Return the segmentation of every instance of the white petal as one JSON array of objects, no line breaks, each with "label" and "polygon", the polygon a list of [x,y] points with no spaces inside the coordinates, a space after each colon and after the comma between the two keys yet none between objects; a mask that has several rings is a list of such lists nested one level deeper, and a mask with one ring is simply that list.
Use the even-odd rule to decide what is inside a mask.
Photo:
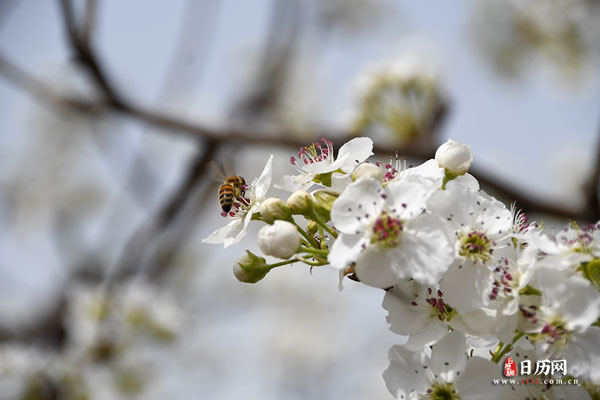
[{"label": "white petal", "polygon": [[492,384],[492,379],[497,378],[503,378],[501,366],[479,357],[475,357],[470,359],[463,373],[461,373],[461,379],[455,383],[458,394],[462,400],[498,399],[504,389],[502,385],[496,385]]},{"label": "white petal", "polygon": [[216,230],[212,233],[206,238],[201,240],[203,243],[216,244],[223,243],[228,236],[229,236],[231,231],[237,229],[237,225],[241,225],[241,219],[235,219],[230,221],[227,225]]},{"label": "white petal", "polygon": [[394,286],[399,279],[396,273],[390,268],[392,253],[389,249],[379,249],[374,247],[370,247],[365,250],[356,262],[355,271],[356,275],[361,282],[370,286],[382,288],[388,288]]},{"label": "white petal", "polygon": [[395,255],[392,260],[392,268],[397,274],[399,278],[412,278],[419,283],[429,285],[436,284],[455,259],[454,250],[451,246],[446,232],[440,219],[431,215],[423,214],[409,223],[407,231],[403,232],[399,246],[394,249]]},{"label": "white petal", "polygon": [[248,227],[253,213],[251,208],[245,216],[243,221],[240,219],[237,220],[241,222],[232,229],[227,237],[224,242],[224,248],[226,248],[241,241],[246,235],[248,231]]},{"label": "white petal", "polygon": [[443,293],[446,302],[460,313],[467,313],[475,310],[488,304],[492,286],[492,273],[489,268],[478,263],[477,264],[467,261],[456,261],[450,268],[444,276],[440,283],[440,287]]},{"label": "white petal", "polygon": [[387,187],[387,192],[390,197],[388,201],[392,208],[396,210],[395,214],[402,219],[411,219],[421,214],[425,208],[427,199],[435,192],[435,186],[429,181],[411,177],[406,179],[392,182]]},{"label": "white petal", "polygon": [[363,235],[357,235],[343,234],[342,232],[332,245],[328,258],[329,264],[336,269],[342,270],[349,266],[351,263],[356,261],[362,251],[361,243],[363,242]]},{"label": "white petal", "polygon": [[487,336],[492,334],[497,328],[497,324],[496,311],[484,308],[483,308],[470,312],[457,315],[450,321],[450,325],[453,329],[457,329],[467,334],[475,336]]},{"label": "white petal", "polygon": [[427,371],[423,367],[425,358],[422,352],[411,352],[401,346],[393,346],[389,352],[389,356],[390,364],[383,374],[383,378],[390,393],[397,398],[402,398],[407,399],[410,392],[424,393],[429,386],[429,380],[427,376]]},{"label": "white petal", "polygon": [[562,355],[567,361],[568,373],[578,377],[596,382],[600,382],[600,328],[596,327],[591,327],[581,334],[571,334],[568,339],[567,347]]},{"label": "white petal", "polygon": [[473,192],[478,192],[480,188],[479,184],[476,178],[471,175],[467,173],[466,174],[459,176],[453,180],[449,182],[446,187],[452,190],[452,185],[458,185],[463,187]]},{"label": "white petal", "polygon": [[294,192],[298,190],[306,190],[312,186],[312,180],[314,176],[310,174],[303,174],[299,175],[283,175],[283,181],[281,185],[277,184],[274,185],[275,188],[291,192]]},{"label": "white petal", "polygon": [[351,177],[350,174],[345,174],[335,173],[332,175],[332,179],[331,190],[337,191],[337,192],[341,193],[345,190],[348,185],[352,183]]},{"label": "white petal", "polygon": [[475,209],[475,215],[477,215],[477,227],[481,227],[487,231],[492,237],[496,235],[506,235],[512,227],[513,223],[513,219],[511,213],[502,202],[501,202],[482,191],[478,197],[478,203]]},{"label": "white petal", "polygon": [[388,311],[387,321],[390,325],[390,330],[395,333],[402,335],[410,335],[421,332],[430,318],[428,313],[421,306],[410,304],[416,299],[408,293],[405,293],[398,288],[394,287],[386,292],[382,305],[384,309]]},{"label": "white petal", "polygon": [[427,323],[422,331],[419,333],[411,335],[408,340],[404,345],[408,350],[415,351],[422,349],[426,346],[433,345],[441,340],[449,333],[448,326],[436,318],[429,318]]},{"label": "white petal", "polygon": [[271,184],[272,174],[272,167],[273,155],[270,156],[261,174],[257,180],[253,183],[254,191],[255,195],[257,199],[262,199],[266,194]]},{"label": "white petal", "polygon": [[440,186],[444,177],[444,169],[439,167],[438,163],[435,160],[431,159],[416,167],[405,169],[400,172],[397,176],[398,180],[404,179],[408,177],[414,176],[427,179],[435,183],[436,186]]},{"label": "white petal", "polygon": [[454,331],[438,342],[433,348],[431,358],[431,367],[434,373],[440,376],[444,381],[449,382],[455,381],[457,371],[462,372],[464,370],[467,359],[467,349],[466,338],[464,334],[458,331]]},{"label": "white petal", "polygon": [[338,167],[343,169],[347,173],[358,164],[366,160],[369,156],[373,155],[372,148],[373,150],[373,142],[370,138],[364,137],[357,137],[346,143],[339,149],[336,162],[340,159],[344,159],[343,163]]},{"label": "white petal", "polygon": [[324,161],[310,163],[306,165],[301,166],[301,169],[306,172],[314,175],[319,174],[323,174],[327,173],[332,172],[340,168],[349,156],[347,153],[344,157],[338,157],[338,159],[332,162],[330,158],[323,160]]},{"label": "white petal", "polygon": [[544,294],[543,301],[547,306],[553,309],[557,309],[565,321],[568,329],[576,329],[581,330],[586,328],[596,321],[600,316],[600,295],[595,287],[587,280],[578,276],[569,276],[562,271],[550,268],[538,268],[536,271],[536,281]]},{"label": "white petal", "polygon": [[381,195],[383,194],[383,189],[380,183],[373,179],[369,178],[361,178],[347,187],[334,203],[331,212],[331,219],[336,229],[341,232],[351,234],[355,234],[366,229],[379,217],[385,201]]},{"label": "white petal", "polygon": [[475,215],[472,209],[476,202],[477,194],[459,185],[455,185],[450,189],[437,191],[431,195],[427,202],[427,210],[433,214],[438,216],[447,222],[448,225],[454,230],[459,230],[463,226],[470,226],[474,225],[475,219]]}]

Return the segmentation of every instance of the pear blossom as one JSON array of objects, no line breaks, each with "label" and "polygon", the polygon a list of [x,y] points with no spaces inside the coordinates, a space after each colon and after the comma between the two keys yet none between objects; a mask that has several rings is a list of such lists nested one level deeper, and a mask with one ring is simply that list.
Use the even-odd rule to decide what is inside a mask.
[{"label": "pear blossom", "polygon": [[499,369],[497,365],[488,360],[478,357],[467,358],[467,342],[464,334],[454,331],[434,345],[430,355],[423,351],[412,352],[401,346],[393,346],[389,353],[390,364],[383,375],[387,388],[395,398],[415,400],[422,399],[477,400],[488,398],[495,398],[501,392],[502,388],[491,384],[491,379],[498,375]]},{"label": "pear blossom", "polygon": [[[230,214],[231,222],[203,241],[211,243],[224,243],[226,247],[241,240],[253,218],[269,223],[258,232],[257,244],[264,254],[286,260],[271,264],[250,252],[235,262],[233,269],[237,280],[253,283],[263,279],[271,269],[301,262],[312,267],[328,264],[339,272],[340,280],[347,275],[363,284],[386,289],[383,305],[391,331],[407,337],[405,344],[390,349],[390,365],[384,373],[384,380],[391,393],[399,399],[415,399],[548,398],[590,398],[583,388],[574,386],[522,385],[518,387],[494,384],[493,379],[502,377],[499,362],[509,351],[515,360],[526,356],[541,360],[564,359],[568,365],[568,374],[586,382],[584,387],[600,383],[600,294],[597,273],[600,262],[600,224],[580,228],[575,224],[550,237],[514,205],[509,208],[481,190],[478,181],[467,172],[472,162],[472,153],[466,145],[450,141],[439,147],[436,158],[413,167],[397,157],[386,163],[365,161],[372,153],[372,141],[367,138],[356,138],[345,144],[334,159],[332,144],[327,141],[301,149],[298,158],[290,159],[301,174],[284,178],[284,188],[294,191],[285,202],[277,198],[264,199],[271,180],[272,155],[260,177],[244,190],[244,198],[237,199]],[[306,190],[315,183],[325,187],[310,193]],[[305,252],[310,256],[290,258]]]},{"label": "pear blossom", "polygon": [[600,317],[600,295],[594,286],[587,280],[578,276],[568,276],[563,271],[547,268],[538,268],[534,278],[537,282],[536,286],[541,289],[542,297],[540,307],[525,316],[537,327],[533,331],[527,332],[529,340],[535,344],[539,358],[564,358],[569,366],[571,375],[596,382],[600,382],[600,327],[592,326]]},{"label": "pear blossom", "polygon": [[386,292],[383,303],[383,308],[389,312],[387,319],[391,331],[401,335],[409,336],[408,340],[403,346],[409,350],[414,351],[435,343],[447,335],[452,329],[475,335],[488,335],[494,330],[496,314],[489,310],[476,310],[468,314],[460,315],[446,302],[442,291],[430,286],[421,285],[413,281],[402,281]]},{"label": "pear blossom", "polygon": [[[407,165],[406,160],[395,159],[385,164],[378,162],[372,163],[367,165],[374,165],[380,168],[383,174],[383,180],[386,184],[391,182],[405,179],[411,177],[429,181],[438,189],[442,187],[445,175],[445,170],[439,166],[435,160],[429,160],[418,166]],[[476,192],[480,189],[479,184],[472,175],[466,173],[457,177],[452,181],[457,184]]]},{"label": "pear blossom", "polygon": [[423,55],[410,52],[393,59],[383,60],[375,64],[368,65],[356,79],[356,93],[358,100],[351,114],[352,129],[357,132],[368,132],[369,136],[386,141],[405,142],[420,135],[430,125],[434,115],[442,100],[439,84],[439,71],[432,60],[427,60]]},{"label": "pear blossom", "polygon": [[244,196],[240,199],[236,199],[228,215],[230,222],[225,226],[216,230],[201,242],[213,244],[223,243],[225,248],[237,243],[245,237],[248,231],[249,224],[254,214],[259,212],[261,203],[265,200],[265,196],[271,184],[272,174],[272,165],[273,155],[271,155],[268,160],[260,176],[253,181],[250,185],[244,188]]},{"label": "pear blossom", "polygon": [[454,260],[453,251],[442,221],[436,216],[424,214],[425,202],[435,190],[434,186],[426,181],[414,179],[407,179],[391,183],[383,187],[380,182],[370,178],[361,178],[347,187],[334,203],[331,212],[331,219],[336,230],[341,233],[332,246],[328,259],[330,265],[341,271],[351,266],[359,280],[368,285],[385,288],[390,287],[403,278],[412,278],[422,284],[435,284]]},{"label": "pear blossom", "polygon": [[440,282],[440,287],[445,294],[447,301],[461,313],[466,313],[488,305],[493,290],[495,262],[513,244],[508,240],[513,221],[510,211],[499,201],[483,192],[475,192],[450,180],[446,189],[435,192],[427,201],[427,210],[443,218],[454,237],[453,245],[456,259]]},{"label": "pear blossom", "polygon": [[[283,185],[275,185],[277,188],[292,192],[301,189],[307,191],[314,183],[321,183],[322,185],[330,187],[339,180],[344,179],[346,174],[350,173],[356,165],[366,160],[369,156],[373,155],[373,143],[371,139],[366,137],[357,137],[347,142],[339,149],[337,158],[334,158],[334,154],[333,143],[326,139],[322,139],[322,144],[317,142],[305,147],[301,148],[298,154],[298,158],[290,157],[290,163],[295,166],[300,175],[289,175],[283,176]],[[324,177],[328,174],[332,174],[329,180]]]},{"label": "pear blossom", "polygon": [[278,258],[287,259],[296,253],[301,243],[300,235],[295,225],[289,222],[281,220],[277,220],[271,225],[266,225],[259,230],[257,242],[259,247],[264,254]]},{"label": "pear blossom", "polygon": [[571,269],[573,273],[582,263],[591,261],[600,258],[600,223],[593,225],[581,227],[574,223],[568,226],[549,238],[539,238],[533,244],[546,254],[543,264],[558,267],[562,269]]},{"label": "pear blossom", "polygon": [[493,282],[493,287],[489,296],[490,302],[489,307],[497,311],[497,329],[495,333],[502,342],[510,342],[514,336],[514,332],[518,328],[520,313],[528,313],[528,310],[537,308],[538,304],[531,304],[522,295],[533,278],[539,264],[536,257],[537,249],[528,247],[524,250],[508,246],[504,250],[503,257],[496,258],[492,276]]}]

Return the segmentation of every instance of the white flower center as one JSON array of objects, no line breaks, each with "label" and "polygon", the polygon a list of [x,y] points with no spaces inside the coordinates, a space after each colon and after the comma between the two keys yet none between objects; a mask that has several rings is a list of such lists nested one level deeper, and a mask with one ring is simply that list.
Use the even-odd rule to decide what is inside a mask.
[{"label": "white flower center", "polygon": [[384,211],[376,220],[371,229],[371,243],[383,247],[394,247],[398,245],[400,240],[403,229],[403,222],[399,219],[395,218]]},{"label": "white flower center", "polygon": [[457,394],[453,383],[435,382],[427,391],[426,393],[420,396],[421,399],[426,400],[460,400],[460,396]]},{"label": "white flower center", "polygon": [[479,232],[474,230],[461,235],[459,239],[460,243],[459,255],[468,259],[474,262],[480,262],[484,263],[490,260],[492,251],[491,247],[492,243],[491,241],[484,232]]}]

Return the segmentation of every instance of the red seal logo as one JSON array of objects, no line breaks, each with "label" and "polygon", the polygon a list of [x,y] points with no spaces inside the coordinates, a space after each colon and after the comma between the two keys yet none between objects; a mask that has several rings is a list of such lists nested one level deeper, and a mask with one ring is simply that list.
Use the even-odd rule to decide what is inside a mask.
[{"label": "red seal logo", "polygon": [[517,374],[517,368],[516,364],[511,357],[507,357],[507,358],[504,364],[504,374],[506,377],[510,377],[518,375]]}]

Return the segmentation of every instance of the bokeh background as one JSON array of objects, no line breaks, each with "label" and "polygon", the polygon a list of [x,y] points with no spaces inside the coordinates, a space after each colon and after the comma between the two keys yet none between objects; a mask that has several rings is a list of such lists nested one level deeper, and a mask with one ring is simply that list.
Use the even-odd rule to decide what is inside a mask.
[{"label": "bokeh background", "polygon": [[[223,223],[216,195],[218,186],[206,165],[228,158],[248,181],[259,175],[269,155],[274,154],[274,184],[294,171],[288,160],[301,146],[325,136],[339,144],[358,134],[375,138],[377,159],[386,161],[397,152],[413,165],[433,156],[437,146],[449,138],[470,144],[475,156],[472,173],[507,204],[514,202],[550,229],[571,219],[583,223],[600,220],[598,194],[600,149],[600,4],[593,0],[406,1],[386,0],[130,0],[0,1],[0,399],[355,399],[390,398],[382,379],[389,347],[404,340],[388,331],[381,303],[384,292],[348,281],[340,293],[337,273],[326,268],[285,267],[255,285],[239,283],[232,274],[232,264],[247,248],[259,253],[254,240],[257,227],[239,244],[228,249],[199,242]],[[286,199],[286,193],[273,189],[271,193]]]}]

